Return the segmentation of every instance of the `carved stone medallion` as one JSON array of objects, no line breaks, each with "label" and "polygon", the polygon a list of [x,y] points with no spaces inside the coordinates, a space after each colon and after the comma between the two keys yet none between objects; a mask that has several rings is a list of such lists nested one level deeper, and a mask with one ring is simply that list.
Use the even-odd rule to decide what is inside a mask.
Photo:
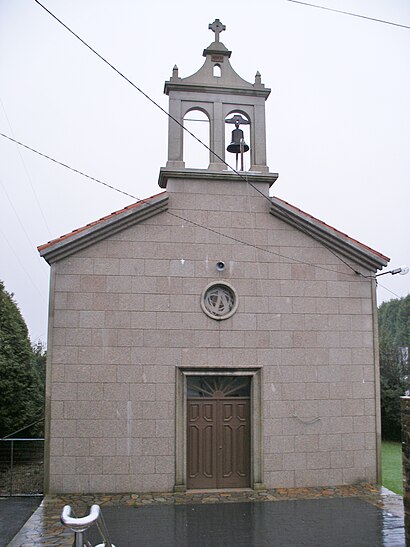
[{"label": "carved stone medallion", "polygon": [[234,288],[229,284],[225,282],[215,282],[208,285],[203,292],[201,300],[201,307],[206,314],[213,319],[218,320],[223,320],[229,318],[236,312],[238,304],[237,294]]}]

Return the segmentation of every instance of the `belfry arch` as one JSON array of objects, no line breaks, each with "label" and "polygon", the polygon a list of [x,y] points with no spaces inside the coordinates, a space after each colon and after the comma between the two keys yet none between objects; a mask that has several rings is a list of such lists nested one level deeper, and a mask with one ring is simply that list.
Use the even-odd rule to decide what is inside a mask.
[{"label": "belfry arch", "polygon": [[186,167],[184,159],[184,135],[183,122],[187,113],[195,109],[205,113],[209,120],[209,145],[214,154],[210,154],[208,170],[221,171],[228,169],[225,163],[227,145],[225,135],[225,120],[229,113],[240,112],[250,122],[249,129],[250,148],[249,153],[249,170],[253,172],[268,173],[269,169],[266,162],[265,102],[271,92],[261,81],[260,73],[256,72],[254,84],[247,82],[235,72],[229,61],[231,53],[219,39],[220,33],[225,29],[218,19],[209,28],[215,32],[215,41],[204,50],[205,62],[197,72],[185,78],[180,78],[178,67],[174,66],[170,80],[165,83],[164,91],[169,97],[168,159],[166,169],[182,169]]},{"label": "belfry arch", "polygon": [[[182,136],[183,142],[183,160],[186,167],[201,168],[207,168],[210,161],[210,131],[209,114],[204,108],[194,107],[186,112],[183,119],[183,124],[187,131],[184,131]],[[195,135],[195,139],[191,134]],[[196,138],[201,141],[200,143]]]}]

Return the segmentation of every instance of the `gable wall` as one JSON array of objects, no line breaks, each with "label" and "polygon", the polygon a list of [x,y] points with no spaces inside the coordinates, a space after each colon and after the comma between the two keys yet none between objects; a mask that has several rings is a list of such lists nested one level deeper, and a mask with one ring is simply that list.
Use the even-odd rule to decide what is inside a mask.
[{"label": "gable wall", "polygon": [[[115,492],[172,490],[175,483],[175,391],[177,367],[262,367],[263,459],[263,480],[268,487],[331,485],[376,480],[376,413],[371,282],[352,273],[340,260],[314,240],[269,214],[270,204],[245,183],[182,181],[169,181],[169,211],[220,232],[272,251],[268,253],[236,242],[172,216],[164,212],[56,263],[47,393],[51,401],[49,492]],[[224,279],[236,288],[240,305],[235,315],[225,321],[214,321],[201,312],[200,296],[207,283]],[[224,272],[217,272],[214,264],[221,259],[227,264]],[[295,263],[292,257],[310,264]]]}]

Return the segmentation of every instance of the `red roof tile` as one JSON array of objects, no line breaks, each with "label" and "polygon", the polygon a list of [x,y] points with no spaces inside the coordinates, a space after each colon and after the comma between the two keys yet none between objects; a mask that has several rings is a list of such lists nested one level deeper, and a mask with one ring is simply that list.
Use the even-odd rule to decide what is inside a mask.
[{"label": "red roof tile", "polygon": [[[111,218],[113,218],[123,213],[137,208],[166,193],[167,192],[160,192],[160,193],[134,203],[123,208],[88,224],[72,231],[37,247],[38,251],[40,252],[56,244],[64,241]],[[292,209],[299,214],[319,224],[335,233],[336,236],[341,237],[380,257],[383,260],[389,261],[388,257],[342,232],[333,227],[321,220],[307,213],[282,199],[275,196],[272,199],[283,204]]]},{"label": "red roof tile", "polygon": [[160,192],[160,193],[127,206],[106,216],[101,218],[86,225],[61,236],[46,243],[37,247],[39,252],[50,247],[55,244],[63,241],[68,239],[73,236],[101,223],[109,219],[119,215],[127,211],[137,208],[155,198],[166,193],[167,192]]},{"label": "red roof tile", "polygon": [[338,237],[342,237],[370,252],[378,256],[382,259],[388,261],[390,260],[390,258],[377,251],[355,239],[351,237],[347,234],[340,231],[328,224],[321,220],[298,208],[282,199],[275,196],[274,199],[284,204],[306,217],[311,219],[315,222],[320,224],[326,228],[334,232]]}]

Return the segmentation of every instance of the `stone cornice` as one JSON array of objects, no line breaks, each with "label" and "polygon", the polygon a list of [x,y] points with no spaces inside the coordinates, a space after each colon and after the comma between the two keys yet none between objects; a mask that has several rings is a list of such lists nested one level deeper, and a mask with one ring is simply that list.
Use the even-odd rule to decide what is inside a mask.
[{"label": "stone cornice", "polygon": [[176,91],[180,92],[182,91],[203,93],[210,94],[223,94],[239,96],[246,96],[261,97],[266,100],[270,96],[271,89],[263,87],[255,87],[252,85],[249,87],[243,87],[243,88],[235,86],[214,86],[207,84],[198,84],[166,81],[164,87],[164,92],[167,96],[172,91]]},{"label": "stone cornice", "polygon": [[40,255],[50,264],[68,256],[97,242],[103,239],[141,222],[151,217],[168,209],[168,195],[162,193],[148,200],[144,200],[106,217],[64,236],[39,247],[38,248]]},{"label": "stone cornice", "polygon": [[297,228],[321,243],[326,247],[339,254],[353,261],[363,267],[374,271],[382,268],[386,266],[390,259],[387,257],[341,232],[321,221],[283,201],[274,197],[272,199],[271,214],[279,218],[285,222]]},{"label": "stone cornice", "polygon": [[233,183],[238,182],[267,183],[271,186],[277,179],[279,175],[276,173],[263,173],[247,171],[241,172],[241,177],[231,171],[216,171],[204,169],[173,169],[161,168],[159,176],[158,183],[161,188],[166,188],[168,179],[172,178],[186,180],[206,180],[210,182],[229,182]]}]

